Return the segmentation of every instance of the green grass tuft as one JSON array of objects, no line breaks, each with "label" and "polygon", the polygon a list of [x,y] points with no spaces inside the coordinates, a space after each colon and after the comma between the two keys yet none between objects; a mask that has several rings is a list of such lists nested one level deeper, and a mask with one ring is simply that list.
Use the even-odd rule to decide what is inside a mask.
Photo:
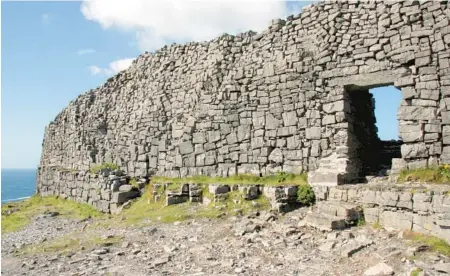
[{"label": "green grass tuft", "polygon": [[402,183],[410,181],[413,182],[425,183],[446,184],[450,184],[450,175],[449,171],[450,169],[447,164],[442,166],[426,168],[422,168],[411,170],[405,170],[401,171],[398,180],[399,183]]},{"label": "green grass tuft", "polygon": [[98,236],[91,235],[86,237],[84,233],[73,233],[66,236],[59,237],[46,241],[37,244],[26,246],[20,250],[17,255],[25,255],[46,254],[61,253],[78,252],[82,247],[85,250],[91,250],[96,247],[109,246],[118,243],[123,240],[123,236],[115,236],[103,238]]},{"label": "green grass tuft", "polygon": [[[2,226],[1,224],[2,233],[6,233],[19,230],[27,225],[33,217],[46,211],[55,211],[60,213],[60,216],[82,219],[90,217],[100,217],[104,215],[95,209],[90,205],[69,200],[62,199],[57,197],[43,197],[36,195],[28,199],[20,202],[8,203],[2,205]],[[18,210],[9,215],[3,214],[9,209],[18,209]]]},{"label": "green grass tuft", "polygon": [[424,270],[420,268],[417,268],[415,269],[412,271],[411,270],[410,276],[418,276],[420,273],[421,272]]},{"label": "green grass tuft", "polygon": [[93,174],[97,174],[103,169],[107,169],[116,170],[120,169],[120,166],[116,165],[118,164],[110,163],[104,163],[102,164],[91,166],[90,171]]},{"label": "green grass tuft", "polygon": [[372,223],[372,227],[375,229],[380,230],[378,229],[383,229],[383,228],[380,223],[378,219],[373,225]]},{"label": "green grass tuft", "polygon": [[228,194],[228,198],[221,202],[214,202],[214,196],[208,192],[208,185],[203,185],[202,190],[204,199],[210,199],[210,204],[194,203],[188,202],[169,206],[165,206],[165,194],[161,194],[161,200],[154,202],[152,192],[154,189],[151,183],[146,188],[150,192],[145,192],[142,197],[137,199],[131,206],[120,214],[121,219],[116,223],[137,227],[141,225],[158,222],[167,223],[189,219],[198,218],[215,218],[224,213],[228,216],[234,215],[238,212],[246,213],[258,210],[266,210],[270,209],[270,202],[265,196],[261,196],[257,199],[252,201],[247,201],[243,199],[242,194],[238,191],[233,191]]},{"label": "green grass tuft", "polygon": [[424,244],[429,246],[431,250],[450,257],[450,246],[445,240],[432,236],[430,236],[410,231],[404,233],[404,237],[406,240],[410,240],[416,243]]},{"label": "green grass tuft", "polygon": [[154,183],[170,183],[173,185],[186,183],[209,184],[238,184],[249,185],[254,184],[275,186],[280,185],[300,185],[307,184],[307,173],[299,174],[291,174],[282,172],[274,175],[265,176],[261,177],[256,175],[244,174],[235,175],[228,177],[211,177],[202,175],[182,178],[175,178],[156,176],[152,177],[151,182]]},{"label": "green grass tuft", "polygon": [[128,184],[133,186],[139,189],[139,186],[135,178],[131,178],[128,183]]},{"label": "green grass tuft", "polygon": [[297,196],[297,200],[304,205],[309,206],[313,205],[315,202],[315,195],[313,190],[311,186],[307,184],[303,184],[298,186]]}]

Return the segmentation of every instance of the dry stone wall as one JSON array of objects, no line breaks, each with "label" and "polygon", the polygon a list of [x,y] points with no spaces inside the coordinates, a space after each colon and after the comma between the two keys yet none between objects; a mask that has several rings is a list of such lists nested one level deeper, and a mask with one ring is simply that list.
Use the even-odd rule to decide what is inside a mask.
[{"label": "dry stone wall", "polygon": [[70,199],[82,203],[86,203],[105,213],[115,213],[123,204],[132,199],[140,196],[139,188],[143,187],[145,183],[145,179],[141,179],[135,182],[137,185],[130,185],[130,177],[125,176],[122,171],[117,170],[115,171],[104,169],[100,173],[94,174],[82,172],[58,170],[54,170],[42,176],[47,178],[42,179],[43,186],[38,187],[40,195],[45,196],[58,196],[65,199]]},{"label": "dry stone wall", "polygon": [[[363,1],[334,2],[328,1],[306,7],[301,14],[271,21],[268,29],[261,33],[248,32],[234,36],[225,34],[212,41],[166,46],[154,53],[145,53],[139,56],[128,69],[114,76],[101,86],[82,95],[73,101],[46,127],[38,180],[38,191],[59,191],[56,187],[69,188],[72,182],[56,177],[58,170],[73,170],[84,173],[93,165],[109,162],[117,164],[128,176],[137,178],[158,175],[178,177],[201,174],[226,176],[245,173],[265,175],[280,171],[296,173],[309,171],[309,183],[320,185],[334,185],[357,180],[365,173],[367,151],[376,140],[373,126],[369,126],[371,113],[360,110],[371,105],[370,96],[360,96],[373,87],[393,84],[401,90],[403,100],[398,111],[401,137],[404,143],[401,147],[401,159],[394,160],[392,169],[423,167],[441,162],[450,162],[450,9],[447,1]],[[364,121],[354,114],[366,114]],[[74,190],[85,184],[78,181]]]},{"label": "dry stone wall", "polygon": [[362,184],[360,185],[345,185],[333,187],[315,187],[315,193],[318,200],[325,201],[324,206],[332,206],[334,202],[340,202],[343,206],[347,203],[351,203],[359,205],[363,207],[365,221],[371,224],[378,224],[388,229],[395,230],[406,230],[439,237],[450,243],[450,202],[449,185],[410,185]]}]

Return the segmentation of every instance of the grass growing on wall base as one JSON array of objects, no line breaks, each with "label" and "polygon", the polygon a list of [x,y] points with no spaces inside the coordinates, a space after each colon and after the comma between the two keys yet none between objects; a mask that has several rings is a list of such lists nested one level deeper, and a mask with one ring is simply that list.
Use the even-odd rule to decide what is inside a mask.
[{"label": "grass growing on wall base", "polygon": [[[44,213],[46,211],[55,211],[60,213],[60,216],[83,219],[90,217],[99,217],[104,215],[95,209],[90,205],[69,200],[62,199],[57,197],[43,197],[36,195],[29,199],[19,202],[7,203],[2,205],[2,226],[1,224],[2,233],[5,233],[18,230],[26,226],[34,216]],[[14,210],[13,214],[5,214],[10,210]]]},{"label": "grass growing on wall base", "polygon": [[276,186],[277,185],[300,185],[307,184],[307,173],[300,174],[278,173],[278,174],[260,177],[255,175],[245,174],[234,175],[229,177],[220,177],[200,176],[196,176],[180,178],[173,178],[156,176],[151,179],[151,183],[166,183],[179,184],[186,183],[209,184],[255,184]]},{"label": "grass growing on wall base", "polygon": [[297,196],[297,200],[301,203],[306,206],[310,206],[314,204],[316,199],[315,196],[314,192],[311,186],[307,184],[303,184],[298,186]]},{"label": "grass growing on wall base", "polygon": [[[119,223],[136,226],[148,222],[153,222],[171,223],[177,221],[181,221],[194,218],[216,218],[223,214],[226,216],[233,215],[241,212],[244,214],[252,211],[261,210],[267,210],[271,207],[269,200],[263,195],[257,199],[252,201],[247,201],[242,198],[242,194],[236,190],[228,194],[228,199],[222,202],[211,202],[208,204],[184,202],[180,204],[165,206],[165,195],[163,194],[160,200],[155,202],[152,197],[152,192],[145,192],[142,197],[138,198],[131,206],[120,214],[121,219]],[[203,198],[212,200],[213,196],[209,194],[206,184],[203,188]],[[150,191],[154,190],[154,186],[150,184],[145,188]]]},{"label": "grass growing on wall base", "polygon": [[410,231],[406,231],[405,233],[404,231],[404,238],[407,240],[413,241],[415,243],[424,244],[430,247],[431,250],[437,252],[446,256],[450,257],[450,246],[445,240],[435,237],[422,234]]},{"label": "grass growing on wall base", "polygon": [[90,171],[93,174],[97,174],[103,169],[108,169],[117,170],[121,168],[117,164],[111,163],[104,163],[102,164],[91,166]]},{"label": "grass growing on wall base", "polygon": [[446,164],[438,167],[423,168],[411,170],[405,170],[401,171],[398,180],[399,183],[409,182],[409,181],[413,182],[426,183],[446,184],[450,184],[450,165]]}]

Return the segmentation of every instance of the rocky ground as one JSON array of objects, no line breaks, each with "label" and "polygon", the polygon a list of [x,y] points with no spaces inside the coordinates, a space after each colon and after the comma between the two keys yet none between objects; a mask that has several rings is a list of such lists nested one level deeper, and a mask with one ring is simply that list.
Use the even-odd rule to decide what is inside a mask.
[{"label": "rocky ground", "polygon": [[[209,220],[205,219],[153,225],[137,228],[110,227],[105,229],[88,226],[96,223],[92,221],[79,221],[59,218],[58,216],[39,216],[26,228],[17,232],[4,234],[2,238],[2,275],[160,275],[357,275],[450,275],[450,259],[416,244],[412,244],[402,239],[402,233],[388,231],[367,226],[358,226],[344,231],[322,232],[304,225],[303,217],[308,210],[303,208],[281,216],[267,212],[257,213],[242,217],[233,217]],[[77,236],[86,238],[98,235],[104,242],[97,243],[92,247],[80,245],[63,251],[52,251],[36,254],[26,248],[38,249],[42,244]],[[115,237],[120,237],[117,243],[108,243]]]}]

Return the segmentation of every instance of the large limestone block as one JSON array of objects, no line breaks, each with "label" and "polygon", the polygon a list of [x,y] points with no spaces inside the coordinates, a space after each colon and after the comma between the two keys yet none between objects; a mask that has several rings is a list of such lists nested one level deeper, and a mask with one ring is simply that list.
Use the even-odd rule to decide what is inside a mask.
[{"label": "large limestone block", "polygon": [[433,107],[413,106],[400,106],[397,113],[397,118],[400,120],[411,120],[415,121],[422,120],[431,120],[436,119],[437,108]]},{"label": "large limestone block", "polygon": [[117,192],[113,192],[112,199],[112,203],[122,204],[123,203],[130,199],[137,198],[135,197],[139,196],[139,191],[133,190],[129,190],[131,191]]},{"label": "large limestone block", "polygon": [[344,184],[345,180],[345,179],[344,175],[340,173],[330,172],[313,171],[308,173],[308,183],[312,186],[334,186]]},{"label": "large limestone block", "polygon": [[403,230],[412,230],[413,218],[412,214],[413,213],[397,211],[399,212],[389,211],[383,211],[380,215],[380,219],[379,221],[382,226],[388,229]]}]

